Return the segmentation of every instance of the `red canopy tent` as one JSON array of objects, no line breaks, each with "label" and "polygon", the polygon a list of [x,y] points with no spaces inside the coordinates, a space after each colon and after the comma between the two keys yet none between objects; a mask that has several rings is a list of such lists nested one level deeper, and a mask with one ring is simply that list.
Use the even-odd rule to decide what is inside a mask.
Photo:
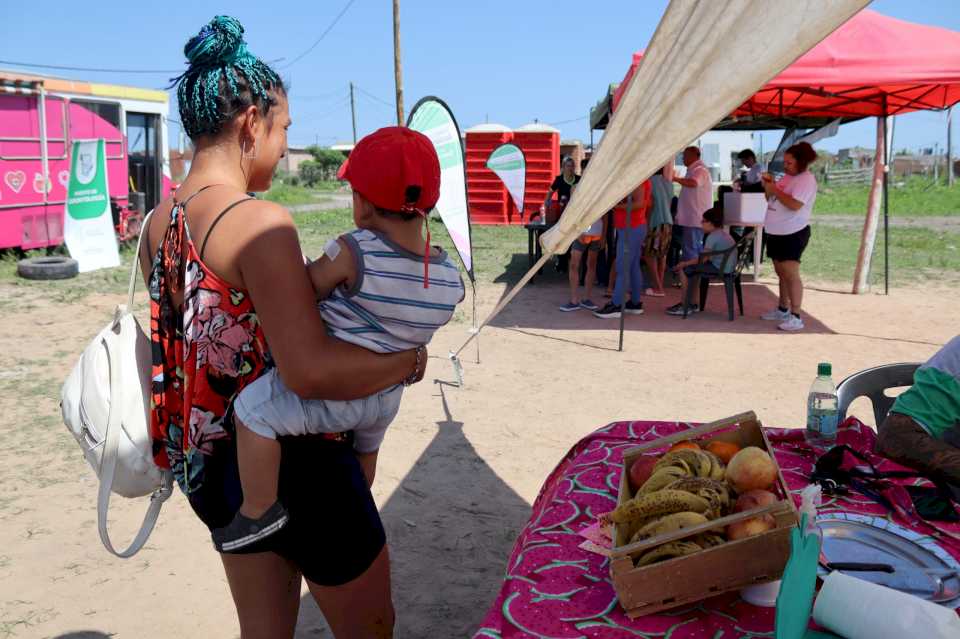
[{"label": "red canopy tent", "polygon": [[[808,128],[840,118],[847,122],[868,117],[881,117],[921,110],[942,110],[960,102],[960,34],[951,30],[912,23],[888,17],[871,10],[863,10],[787,68],[715,128],[722,129],[741,128],[756,129],[800,125]],[[643,51],[636,52],[622,83],[613,91],[611,108],[615,109],[642,59]]]},{"label": "red canopy tent", "polygon": [[[818,128],[836,120],[850,122],[868,117],[882,118],[923,110],[944,110],[960,102],[960,34],[951,30],[912,23],[888,17],[871,10],[863,10],[788,67],[714,128],[720,130],[755,130],[781,128]],[[878,125],[878,167],[864,231],[854,290],[858,293],[865,284],[876,228],[879,188],[882,179],[885,231],[887,237],[887,174],[882,169],[888,155],[886,130],[881,121]],[[604,128],[611,112],[615,110],[643,57],[643,51],[635,53],[623,81],[590,114],[591,127]],[[727,70],[735,74],[735,66]]]}]

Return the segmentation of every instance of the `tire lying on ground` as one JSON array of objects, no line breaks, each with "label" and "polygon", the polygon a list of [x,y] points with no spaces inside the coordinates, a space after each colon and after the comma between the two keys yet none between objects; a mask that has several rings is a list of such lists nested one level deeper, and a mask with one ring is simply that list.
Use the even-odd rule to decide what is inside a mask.
[{"label": "tire lying on ground", "polygon": [[18,262],[17,271],[18,275],[26,279],[39,280],[53,280],[74,278],[78,273],[78,264],[76,260],[61,256],[50,256],[24,259]]}]

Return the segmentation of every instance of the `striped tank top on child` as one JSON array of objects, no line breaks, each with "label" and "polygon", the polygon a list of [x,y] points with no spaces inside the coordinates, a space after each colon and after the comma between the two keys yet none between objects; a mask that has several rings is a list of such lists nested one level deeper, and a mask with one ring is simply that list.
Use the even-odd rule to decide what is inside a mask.
[{"label": "striped tank top on child", "polygon": [[436,330],[450,321],[457,304],[464,299],[465,289],[457,267],[444,250],[429,259],[429,287],[424,287],[424,257],[402,248],[383,234],[368,230],[356,230],[341,237],[351,252],[356,266],[357,280],[348,290],[340,286],[318,305],[331,334],[340,339],[380,353],[408,350],[428,343]]}]

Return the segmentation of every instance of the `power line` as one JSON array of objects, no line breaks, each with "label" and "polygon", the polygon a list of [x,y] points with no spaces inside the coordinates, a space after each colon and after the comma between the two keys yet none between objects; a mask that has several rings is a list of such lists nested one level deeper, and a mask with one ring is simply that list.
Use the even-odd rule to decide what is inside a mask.
[{"label": "power line", "polygon": [[[12,65],[21,67],[52,70],[97,73],[158,74],[178,74],[184,72],[183,68],[175,70],[165,69],[125,69],[56,65],[0,60],[0,64]],[[356,0],[348,0],[345,6],[313,44],[307,49],[281,68],[286,70],[314,50],[343,17]],[[278,61],[285,59],[281,57]]]},{"label": "power line", "polygon": [[582,117],[570,119],[554,122],[548,123],[552,126],[557,126],[586,120],[590,116],[582,116]]},{"label": "power line", "polygon": [[396,106],[395,105],[374,95],[360,87],[355,85],[355,88],[360,92],[370,98],[392,109]]},{"label": "power line", "polygon": [[323,31],[319,37],[310,47],[281,68],[285,69],[289,68],[294,64],[314,50],[325,37],[334,27],[348,10],[354,4],[355,0],[348,0],[348,2],[327,28]]},{"label": "power line", "polygon": [[96,73],[120,73],[143,74],[159,74],[182,73],[184,69],[172,70],[160,70],[154,69],[150,70],[140,69],[123,69],[80,67],[42,64],[19,62],[14,61],[0,60],[0,64],[5,64],[23,67],[67,71],[93,72]]}]

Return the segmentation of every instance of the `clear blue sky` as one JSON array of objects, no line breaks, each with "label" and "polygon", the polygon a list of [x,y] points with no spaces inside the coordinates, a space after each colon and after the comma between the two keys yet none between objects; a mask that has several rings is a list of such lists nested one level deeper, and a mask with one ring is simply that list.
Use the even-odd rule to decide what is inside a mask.
[{"label": "clear blue sky", "polygon": [[[667,3],[663,0],[609,0],[602,2],[527,0],[464,2],[445,0],[400,0],[406,109],[426,93],[440,96],[450,104],[463,129],[486,120],[516,127],[536,119],[559,124],[563,137],[590,139],[586,115],[608,83],[621,80],[633,51],[646,46]],[[5,2],[0,28],[0,59],[60,65],[174,70],[183,66],[182,44],[225,5],[204,0],[162,4],[103,1],[90,3],[55,2],[42,12],[28,2]],[[347,85],[352,79],[361,90],[357,97],[358,131],[360,135],[394,122],[391,0],[357,0],[314,51],[282,72],[292,85],[292,146],[350,140],[351,130]],[[276,64],[281,68],[311,45],[344,7],[347,0],[249,2],[227,11],[243,21],[251,50],[266,60],[286,59]],[[876,0],[872,8],[893,17],[960,30],[960,3],[956,0]],[[919,113],[898,118],[895,146],[913,148],[945,143],[945,113]],[[172,74],[46,72],[81,79],[160,88]],[[873,146],[874,123],[864,122],[845,126],[838,136],[820,145],[829,149],[855,145]],[[172,99],[171,117],[176,118],[176,98]],[[170,126],[174,144],[178,128]],[[773,133],[763,146],[773,145]]]}]

